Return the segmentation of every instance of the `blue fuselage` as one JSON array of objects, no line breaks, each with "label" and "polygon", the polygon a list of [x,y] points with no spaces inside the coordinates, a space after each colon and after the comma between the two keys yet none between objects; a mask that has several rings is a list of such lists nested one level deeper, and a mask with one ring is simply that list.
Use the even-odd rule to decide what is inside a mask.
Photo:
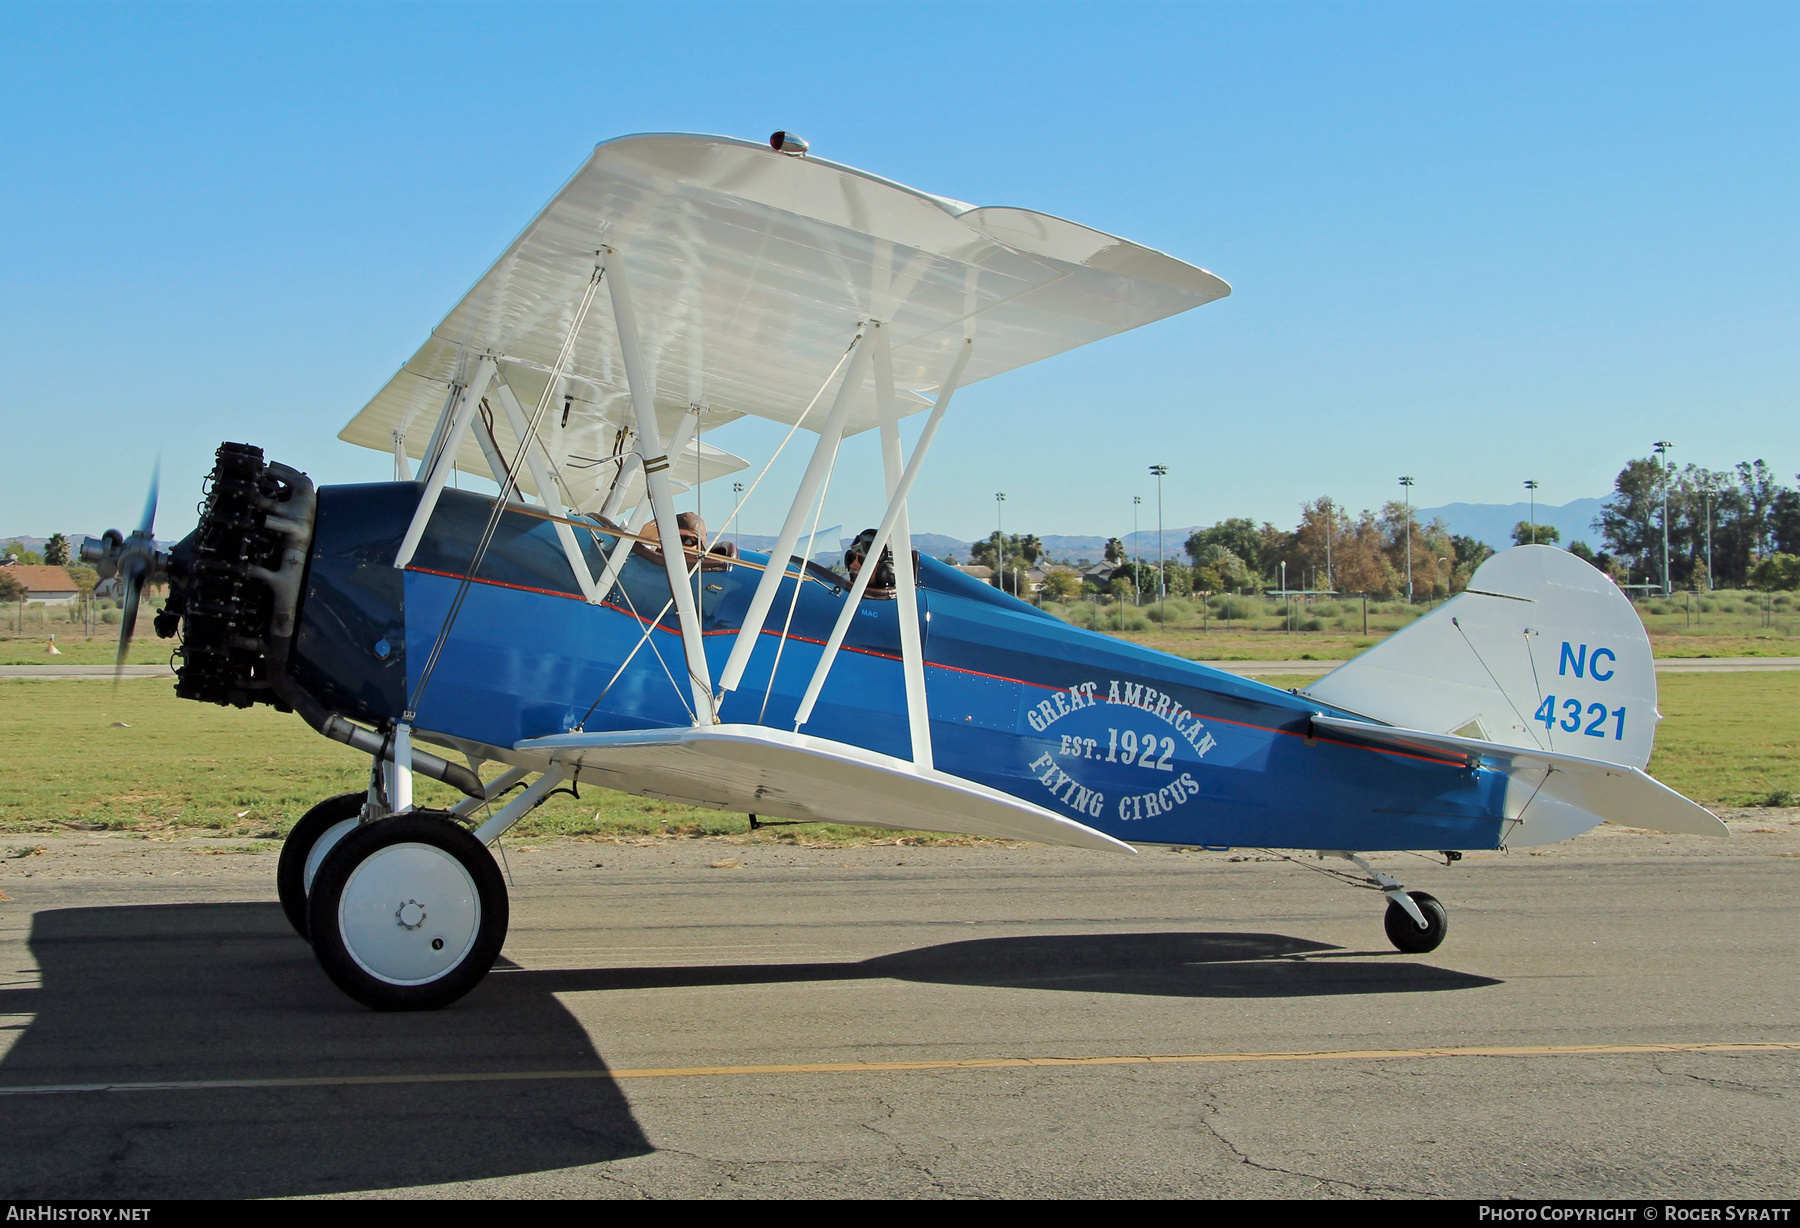
[{"label": "blue fuselage", "polygon": [[[918,577],[933,755],[938,769],[994,787],[1131,842],[1360,850],[1493,848],[1499,843],[1504,777],[1462,764],[1312,738],[1309,719],[1328,705],[1073,626],[932,560],[923,558]],[[417,708],[417,727],[501,753],[528,739],[567,732],[686,726],[693,718],[679,631],[662,565],[633,556],[603,605],[583,600],[549,522],[508,511],[460,607]],[[329,708],[376,723],[397,719],[434,648],[493,504],[482,496],[446,491],[410,567],[400,572],[391,563],[419,496],[416,485],[323,487],[291,674]],[[836,576],[814,568],[805,580],[785,579],[740,686],[723,699],[719,719],[788,729],[848,592]],[[910,758],[895,602],[865,600],[804,733]],[[707,660],[718,678],[762,570],[734,564],[696,576]],[[616,539],[578,532],[594,576]]]}]

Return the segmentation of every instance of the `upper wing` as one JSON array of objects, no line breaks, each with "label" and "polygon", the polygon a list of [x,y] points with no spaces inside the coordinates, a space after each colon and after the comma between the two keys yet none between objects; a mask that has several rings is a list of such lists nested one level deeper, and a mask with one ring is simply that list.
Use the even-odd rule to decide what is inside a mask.
[{"label": "upper wing", "polygon": [[571,733],[523,741],[514,750],[543,755],[552,763],[581,767],[583,779],[640,795],[656,796],[695,805],[810,821],[978,835],[1132,853],[1131,846],[1084,825],[991,788],[941,772],[918,769],[910,762],[830,740],[758,726],[729,724],[703,728],[678,728],[607,733]]},{"label": "upper wing", "polygon": [[[746,413],[792,424],[824,388],[862,321],[876,318],[889,324],[902,413],[922,408],[940,385],[964,336],[975,338],[966,384],[1168,316],[1229,294],[1229,286],[1208,272],[1106,233],[1024,209],[972,208],[843,166],[723,137],[649,134],[605,142],[446,317],[419,350],[339,435],[350,442],[388,451],[394,430],[405,431],[409,453],[419,455],[453,380],[467,379],[482,353],[498,355],[502,374],[526,407],[538,404],[603,245],[628,269],[665,438],[681,412],[700,406],[702,431]],[[574,345],[566,390],[556,392],[545,430],[563,433],[547,445],[583,455],[606,455],[619,428],[632,422],[608,295],[601,293]],[[847,429],[852,434],[876,423],[872,386],[861,390]],[[465,468],[486,471],[479,452],[465,454]]]}]

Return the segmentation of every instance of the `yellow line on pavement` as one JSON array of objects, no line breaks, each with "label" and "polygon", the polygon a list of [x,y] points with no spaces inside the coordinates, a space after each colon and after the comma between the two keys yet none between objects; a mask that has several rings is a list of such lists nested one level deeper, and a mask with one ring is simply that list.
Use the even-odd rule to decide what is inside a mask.
[{"label": "yellow line on pavement", "polygon": [[1653,1044],[1486,1046],[1169,1055],[1131,1055],[1068,1057],[1008,1057],[875,1062],[847,1062],[538,1071],[397,1074],[0,1086],[0,1097],[108,1092],[186,1091],[602,1079],[621,1080],[800,1074],[846,1074],[921,1071],[1152,1065],[1394,1060],[1488,1057],[1604,1056],[1692,1053],[1732,1054],[1800,1051],[1800,1042],[1697,1042]]}]

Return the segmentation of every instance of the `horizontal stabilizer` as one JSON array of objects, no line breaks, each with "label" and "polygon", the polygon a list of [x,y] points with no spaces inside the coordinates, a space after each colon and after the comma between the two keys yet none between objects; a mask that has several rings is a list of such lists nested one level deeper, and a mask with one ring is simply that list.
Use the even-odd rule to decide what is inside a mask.
[{"label": "horizontal stabilizer", "polygon": [[1550,843],[1576,835],[1603,821],[1664,832],[1727,837],[1728,829],[1715,815],[1634,767],[1557,752],[1518,747],[1450,734],[1439,734],[1317,714],[1312,721],[1314,736],[1410,754],[1482,763],[1506,773],[1510,779],[1504,816],[1520,824],[1504,842],[1513,847]]},{"label": "horizontal stabilizer", "polygon": [[552,763],[581,769],[582,780],[636,794],[711,808],[807,821],[973,835],[1131,853],[1132,847],[1097,830],[991,788],[886,755],[831,740],[755,725],[726,724],[709,727],[564,734],[519,742],[516,751],[547,756]]}]

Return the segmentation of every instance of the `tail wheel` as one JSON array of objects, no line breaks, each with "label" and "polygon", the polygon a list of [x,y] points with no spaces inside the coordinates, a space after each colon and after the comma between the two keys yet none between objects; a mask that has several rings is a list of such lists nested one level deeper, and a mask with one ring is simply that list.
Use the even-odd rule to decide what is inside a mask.
[{"label": "tail wheel", "polygon": [[1418,907],[1428,923],[1424,929],[1398,904],[1390,901],[1384,920],[1385,929],[1389,939],[1398,950],[1412,954],[1422,954],[1436,949],[1443,941],[1447,933],[1448,922],[1447,911],[1435,897],[1423,891],[1407,891],[1408,895]]},{"label": "tail wheel", "polygon": [[307,896],[319,866],[338,840],[357,825],[367,796],[364,791],[334,796],[318,803],[295,823],[283,843],[276,873],[277,892],[285,915],[301,938],[308,937]]},{"label": "tail wheel", "polygon": [[440,1009],[467,993],[486,975],[499,955],[508,927],[509,909],[503,876],[486,847],[442,812],[416,812],[357,826],[341,838],[320,864],[308,899],[307,926],[318,961],[336,985],[355,1000],[377,1010]]}]

